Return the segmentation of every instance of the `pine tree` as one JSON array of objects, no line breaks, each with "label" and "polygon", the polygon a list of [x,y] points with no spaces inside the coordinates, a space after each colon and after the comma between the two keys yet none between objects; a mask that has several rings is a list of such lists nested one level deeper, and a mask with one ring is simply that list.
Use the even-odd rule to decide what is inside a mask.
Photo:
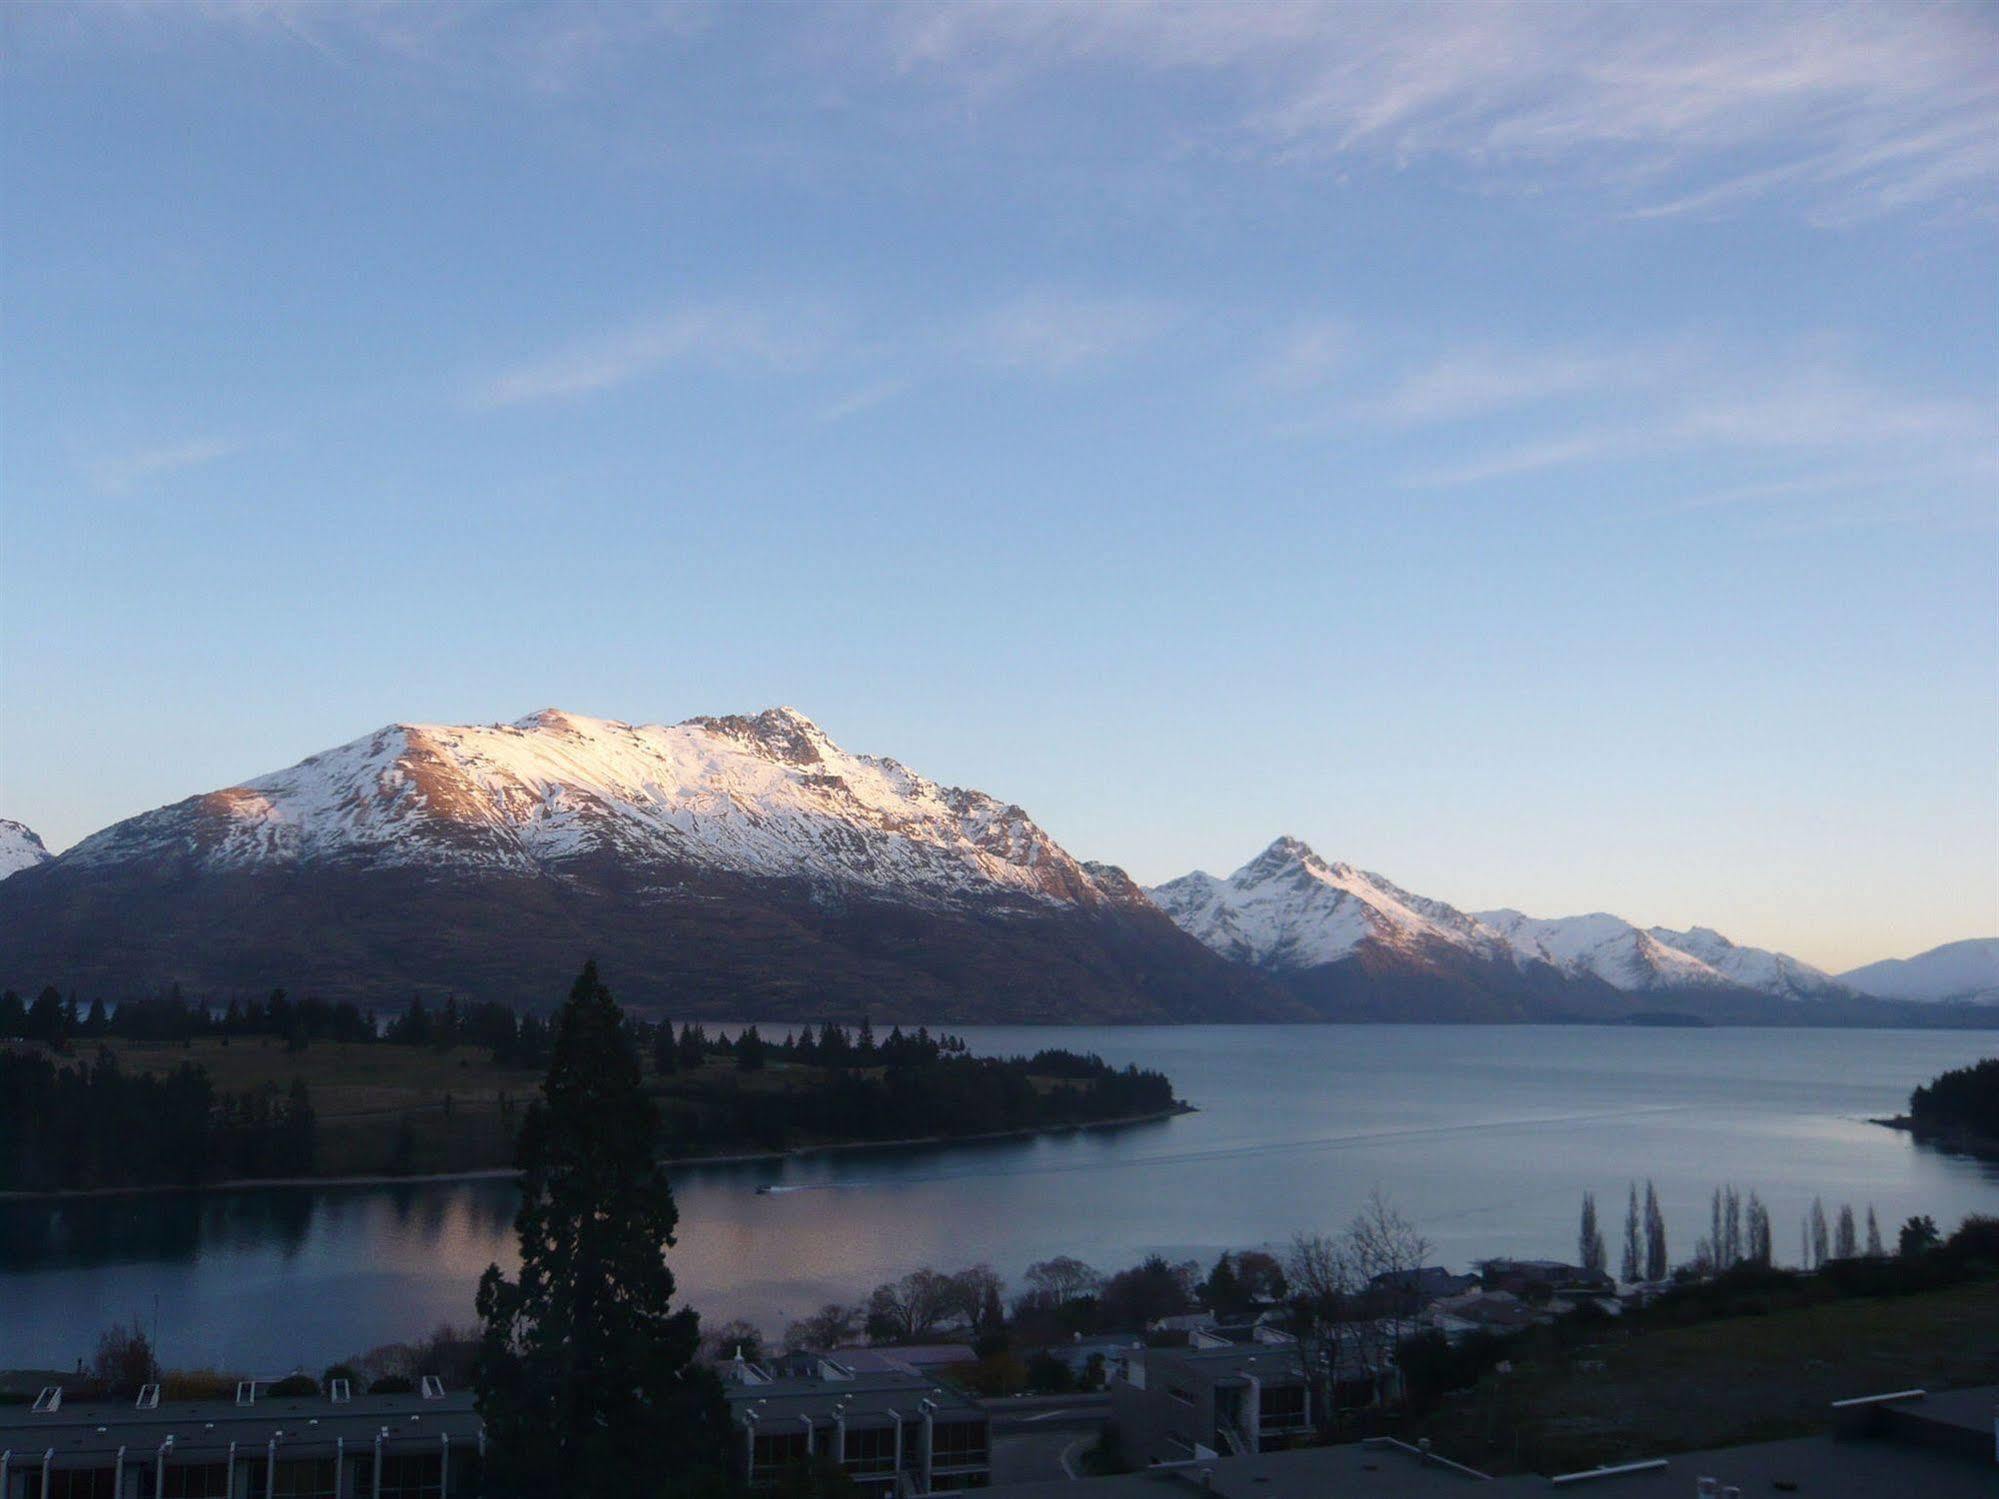
[{"label": "pine tree", "polygon": [[662,1252],[673,1244],[678,1211],[656,1152],[660,1118],[642,1086],[638,1056],[615,1001],[588,963],[557,1019],[550,1070],[521,1130],[520,1275],[511,1282],[493,1265],[481,1279],[476,1306],[484,1326],[478,1379],[479,1407],[489,1433],[489,1491],[504,1495],[602,1499],[706,1490],[730,1471],[731,1428],[718,1379],[696,1360],[699,1320],[691,1308],[672,1309],[674,1282]]},{"label": "pine tree", "polygon": [[1648,1179],[1644,1209],[1646,1246],[1644,1275],[1647,1281],[1656,1282],[1664,1279],[1671,1272],[1665,1223],[1653,1183]]},{"label": "pine tree", "polygon": [[1640,1208],[1636,1186],[1634,1180],[1630,1185],[1625,1223],[1621,1267],[1621,1279],[1627,1283],[1637,1282],[1641,1278],[1643,1267]]}]

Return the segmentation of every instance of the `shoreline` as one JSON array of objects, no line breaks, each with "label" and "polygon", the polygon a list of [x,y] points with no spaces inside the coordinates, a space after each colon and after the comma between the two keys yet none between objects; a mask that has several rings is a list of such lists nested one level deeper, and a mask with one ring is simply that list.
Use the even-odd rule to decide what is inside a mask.
[{"label": "shoreline", "polygon": [[[406,1175],[371,1174],[234,1179],[198,1184],[159,1184],[25,1191],[0,1191],[0,1204],[183,1194],[189,1195],[280,1188],[420,1185],[515,1178],[521,1173],[514,1166]],[[664,1156],[661,1163],[672,1166],[735,1165],[857,1150],[947,1146],[964,1143],[1027,1138],[1164,1121],[1199,1111],[1196,1106],[1182,1102],[1170,1109],[1107,1119],[1069,1122],[963,1135],[939,1135],[881,1140],[840,1141],[798,1146],[781,1150],[709,1155]]]},{"label": "shoreline", "polygon": [[1930,1145],[1947,1153],[1990,1162],[1999,1162],[1999,1140],[1961,1127],[1941,1128],[1919,1124],[1908,1115],[1899,1115],[1887,1118],[1873,1118],[1869,1122],[1907,1134],[1918,1143]]}]

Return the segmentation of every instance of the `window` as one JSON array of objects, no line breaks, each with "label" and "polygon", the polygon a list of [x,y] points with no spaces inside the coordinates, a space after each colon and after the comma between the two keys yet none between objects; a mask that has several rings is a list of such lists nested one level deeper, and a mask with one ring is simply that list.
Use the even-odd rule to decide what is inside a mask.
[{"label": "window", "polygon": [[765,1482],[773,1480],[787,1469],[807,1461],[810,1455],[807,1434],[802,1426],[797,1430],[766,1433],[759,1432],[754,1437],[752,1468],[752,1482]]},{"label": "window", "polygon": [[1304,1425],[1306,1418],[1306,1392],[1303,1386],[1281,1386],[1263,1389],[1261,1400],[1261,1425],[1266,1428],[1290,1428]]},{"label": "window", "polygon": [[988,1458],[988,1426],[984,1419],[936,1423],[934,1430],[933,1467],[957,1467],[986,1464]]},{"label": "window", "polygon": [[229,1499],[228,1465],[224,1462],[204,1463],[169,1464],[165,1467],[160,1499]]},{"label": "window", "polygon": [[441,1453],[420,1454],[387,1454],[383,1455],[380,1491],[381,1499],[443,1499],[443,1464]]},{"label": "window", "polygon": [[848,1429],[845,1440],[845,1467],[851,1473],[857,1475],[894,1472],[896,1433],[893,1427],[860,1430]]},{"label": "window", "polygon": [[107,1467],[100,1469],[86,1469],[74,1470],[51,1469],[44,1492],[48,1499],[117,1499],[114,1486],[115,1468]]},{"label": "window", "polygon": [[339,1499],[336,1460],[330,1458],[280,1461],[276,1465],[275,1482],[271,1490],[272,1499]]}]

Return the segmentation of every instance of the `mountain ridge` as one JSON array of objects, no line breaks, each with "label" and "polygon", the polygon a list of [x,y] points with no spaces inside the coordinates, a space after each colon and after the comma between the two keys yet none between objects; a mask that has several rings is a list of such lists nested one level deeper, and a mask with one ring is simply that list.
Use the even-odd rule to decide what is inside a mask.
[{"label": "mountain ridge", "polygon": [[492,997],[541,1000],[580,951],[693,1013],[820,1017],[829,1011],[970,1021],[998,1012],[1054,1019],[1297,1018],[1299,1007],[1257,977],[1214,958],[1166,920],[1120,869],[1076,861],[1012,802],[932,781],[891,758],[849,754],[801,712],[779,708],[647,726],[547,709],[503,725],[391,724],[285,768],[114,823],[0,891],[0,974],[35,983],[54,973],[141,988],[179,982],[193,989],[287,983],[327,993],[405,998],[409,987],[476,989]]}]

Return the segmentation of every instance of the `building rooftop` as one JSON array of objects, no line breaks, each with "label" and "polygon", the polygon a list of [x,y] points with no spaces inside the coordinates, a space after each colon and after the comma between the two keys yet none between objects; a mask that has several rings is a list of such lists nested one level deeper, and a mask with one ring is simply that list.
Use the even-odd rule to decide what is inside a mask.
[{"label": "building rooftop", "polygon": [[265,1449],[274,1438],[287,1455],[331,1455],[342,1442],[350,1450],[369,1448],[383,1431],[398,1447],[450,1437],[452,1443],[477,1444],[483,1430],[471,1392],[459,1391],[428,1399],[420,1394],[358,1395],[338,1404],[325,1396],[261,1397],[245,1405],[226,1400],[164,1402],[145,1410],[128,1400],[63,1400],[55,1410],[38,1410],[26,1404],[0,1405],[0,1450],[37,1458],[51,1448],[60,1459],[113,1454],[120,1445],[151,1454],[171,1437],[176,1454],[225,1453],[232,1442],[240,1449]]},{"label": "building rooftop", "polygon": [[1346,1499],[1350,1496],[1378,1496],[1382,1499],[1441,1499],[1491,1490],[1491,1485],[1468,1473],[1426,1461],[1412,1451],[1390,1446],[1348,1444],[1176,1465],[1120,1476],[994,1487],[986,1491],[987,1499],[1177,1499],[1181,1496],[1214,1495],[1224,1499]]},{"label": "building rooftop", "polygon": [[1303,1366],[1297,1345],[1250,1343],[1213,1348],[1164,1348],[1148,1350],[1148,1360],[1164,1364],[1170,1361],[1192,1364],[1213,1375],[1223,1377],[1248,1375],[1302,1377]]},{"label": "building rooftop", "polygon": [[887,1370],[856,1372],[852,1378],[778,1378],[762,1384],[730,1385],[726,1391],[732,1414],[739,1420],[754,1414],[759,1425],[793,1423],[808,1417],[815,1422],[830,1422],[843,1414],[851,1421],[884,1415],[891,1410],[908,1419],[921,1414],[921,1402],[927,1399],[939,1415],[984,1415],[984,1407],[956,1388],[918,1375]]}]

